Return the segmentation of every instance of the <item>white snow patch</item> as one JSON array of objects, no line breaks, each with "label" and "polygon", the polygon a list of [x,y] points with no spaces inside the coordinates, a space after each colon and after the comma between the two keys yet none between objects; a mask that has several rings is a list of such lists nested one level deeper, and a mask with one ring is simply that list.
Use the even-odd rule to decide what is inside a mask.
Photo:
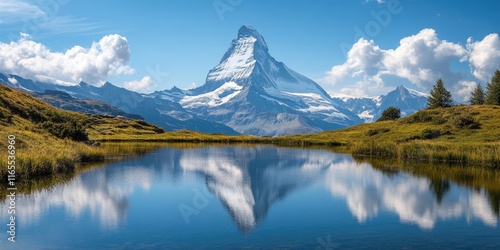
[{"label": "white snow patch", "polygon": [[17,85],[18,83],[18,81],[13,77],[9,77],[8,80],[11,84]]},{"label": "white snow patch", "polygon": [[215,90],[214,91],[195,96],[186,96],[180,100],[180,104],[185,108],[194,108],[202,106],[208,106],[212,107],[219,106],[227,102],[240,93],[243,87],[234,82],[230,81],[231,82],[227,82],[220,87]]},{"label": "white snow patch", "polygon": [[369,112],[371,111],[367,110],[365,111],[364,111],[358,114],[357,115],[367,123],[372,122],[374,118],[374,115]]},{"label": "white snow patch", "polygon": [[380,107],[382,103],[382,96],[376,96],[378,97],[374,97],[370,98],[376,103],[374,104],[378,107]]},{"label": "white snow patch", "polygon": [[413,89],[406,88],[410,93],[411,94],[416,97],[426,97],[426,99],[429,95],[430,94],[423,93]]},{"label": "white snow patch", "polygon": [[214,69],[207,77],[207,81],[217,81],[225,79],[229,79],[233,80],[237,79],[248,78],[253,70],[255,64],[254,53],[254,45],[257,40],[253,37],[245,37],[239,39],[235,48],[232,54],[225,60]]},{"label": "white snow patch", "polygon": [[327,93],[329,94],[331,98],[335,98],[340,99],[345,102],[348,100],[358,98],[353,96],[352,96],[341,93],[337,93],[329,92]]}]

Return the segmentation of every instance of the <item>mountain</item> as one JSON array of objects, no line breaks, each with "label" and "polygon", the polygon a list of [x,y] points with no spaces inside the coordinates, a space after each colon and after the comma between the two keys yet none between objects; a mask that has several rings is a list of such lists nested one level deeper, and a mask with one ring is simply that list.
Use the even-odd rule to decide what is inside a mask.
[{"label": "mountain", "polygon": [[111,116],[121,116],[136,120],[144,120],[144,118],[138,115],[132,114],[127,113],[113,106],[101,101],[98,101],[74,98],[66,92],[53,90],[45,90],[45,93],[30,93],[35,97],[42,100],[47,103],[55,107],[63,109],[82,113],[91,114]]},{"label": "mountain", "polygon": [[243,134],[262,135],[272,136],[290,134],[311,133],[340,128],[363,122],[358,116],[341,106],[342,103],[332,99],[319,85],[310,79],[288,68],[284,63],[276,61],[269,53],[269,49],[263,37],[252,26],[244,25],[239,29],[237,38],[233,40],[228,50],[223,56],[218,65],[209,71],[205,84],[198,88],[187,91],[182,91],[175,89],[154,93],[150,96],[177,102],[185,109],[191,113],[210,121],[220,122]]},{"label": "mountain", "polygon": [[103,86],[97,87],[81,81],[78,85],[70,86],[66,86],[29,80],[16,75],[6,74],[0,74],[0,83],[8,86],[27,91],[35,95],[38,93],[43,93],[48,90],[53,91],[65,92],[73,98],[98,101],[104,102],[130,114],[139,114],[147,121],[163,128],[168,131],[185,129],[207,133],[222,133],[230,135],[239,134],[227,126],[222,124],[201,119],[189,113],[177,103],[172,101],[160,98],[154,98],[121,88],[107,82]]},{"label": "mountain", "polygon": [[366,122],[376,121],[381,115],[384,110],[391,106],[398,107],[401,111],[401,116],[405,117],[425,108],[427,104],[427,94],[411,89],[405,87],[401,85],[394,90],[385,95],[374,97],[356,97],[340,96],[332,94],[332,98],[344,104],[346,108],[356,114]]}]

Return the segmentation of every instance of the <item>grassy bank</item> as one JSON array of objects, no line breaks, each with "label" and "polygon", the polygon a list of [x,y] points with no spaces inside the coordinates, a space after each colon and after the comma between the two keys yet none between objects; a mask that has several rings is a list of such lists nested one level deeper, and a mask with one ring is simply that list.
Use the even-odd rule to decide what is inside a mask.
[{"label": "grassy bank", "polygon": [[394,121],[386,121],[360,125],[340,130],[323,132],[318,134],[298,135],[276,138],[279,143],[293,145],[342,145],[344,151],[356,155],[377,156],[433,162],[448,162],[473,164],[494,167],[500,167],[500,106],[455,106],[448,108],[442,108],[420,111],[408,117]]}]

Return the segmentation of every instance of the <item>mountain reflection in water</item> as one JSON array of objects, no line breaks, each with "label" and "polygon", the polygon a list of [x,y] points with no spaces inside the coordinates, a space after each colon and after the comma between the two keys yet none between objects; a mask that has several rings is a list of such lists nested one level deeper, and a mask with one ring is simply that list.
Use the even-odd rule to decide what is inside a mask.
[{"label": "mountain reflection in water", "polygon": [[[322,186],[331,193],[332,199],[344,200],[351,213],[360,224],[376,217],[380,212],[389,212],[397,215],[402,223],[416,224],[422,229],[432,229],[437,221],[462,218],[468,222],[479,219],[484,225],[495,227],[498,223],[499,192],[490,187],[499,186],[499,182],[482,185],[481,180],[477,180],[474,185],[463,185],[458,181],[423,173],[416,174],[409,171],[386,171],[373,167],[370,163],[356,161],[350,155],[338,154],[323,150],[282,148],[270,146],[208,146],[206,147],[182,148],[167,147],[150,154],[131,160],[109,164],[105,167],[91,170],[80,174],[66,183],[57,185],[47,190],[34,190],[31,195],[19,195],[17,213],[23,215],[18,219],[25,223],[36,223],[39,217],[53,208],[63,208],[69,216],[78,218],[83,212],[89,212],[104,228],[115,228],[125,221],[129,207],[129,196],[138,190],[148,190],[153,185],[160,183],[181,184],[185,178],[195,176],[204,180],[208,189],[226,208],[242,232],[249,232],[255,229],[264,221],[269,210],[277,203],[298,191],[313,185]],[[0,213],[2,219],[7,218],[6,209],[1,208]],[[496,176],[486,181],[492,182],[499,181]],[[6,207],[5,200],[0,206]]]}]

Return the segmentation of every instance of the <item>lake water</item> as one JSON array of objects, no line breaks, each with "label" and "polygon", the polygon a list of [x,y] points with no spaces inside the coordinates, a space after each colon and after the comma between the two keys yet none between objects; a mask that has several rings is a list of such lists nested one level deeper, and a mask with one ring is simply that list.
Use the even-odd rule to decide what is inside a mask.
[{"label": "lake water", "polygon": [[412,248],[471,248],[500,249],[499,211],[500,201],[500,177],[497,172],[479,169],[467,171],[460,168],[415,166],[392,168],[384,162],[364,162],[349,155],[334,153],[328,150],[279,148],[271,146],[208,146],[204,147],[165,147],[142,156],[92,169],[47,189],[32,189],[31,194],[17,195],[17,212],[16,243],[7,242],[7,202],[0,203],[1,234],[0,249],[261,249]]}]

